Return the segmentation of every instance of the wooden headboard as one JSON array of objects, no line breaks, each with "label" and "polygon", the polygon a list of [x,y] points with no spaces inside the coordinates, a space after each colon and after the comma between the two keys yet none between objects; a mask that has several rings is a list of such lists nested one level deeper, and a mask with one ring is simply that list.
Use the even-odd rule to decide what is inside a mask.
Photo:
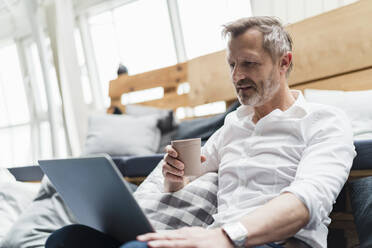
[{"label": "wooden headboard", "polygon": [[[353,90],[361,90],[372,89],[372,26],[368,25],[372,22],[372,1],[366,0],[361,0],[355,3],[302,21],[288,26],[287,29],[292,35],[294,42],[293,56],[294,60],[294,68],[289,80],[290,87],[302,90],[308,88],[318,89]],[[164,87],[164,98],[141,103],[162,108],[175,109],[182,106],[194,106],[219,101],[229,102],[236,99],[225,57],[225,51],[220,51],[203,56],[172,66],[131,76],[123,75],[110,82],[109,93],[111,100],[110,109],[115,106],[125,112],[125,108],[121,103],[122,94],[157,87]],[[177,86],[186,81],[190,84],[190,93],[181,95],[177,95]]]},{"label": "wooden headboard", "polygon": [[[117,79],[110,81],[109,94],[111,101],[110,109],[117,106],[125,113],[125,106],[122,105],[121,100],[123,94],[152,88],[159,87],[164,87],[164,97],[160,99],[139,103],[144,105],[148,105],[161,108],[176,109],[179,107],[190,107],[218,101],[230,101],[236,99],[233,86],[230,81],[229,69],[225,59],[226,55],[224,50],[193,59],[186,62],[163,68],[131,76],[125,75],[119,76]],[[177,95],[177,89],[179,85],[186,82],[190,84],[190,92],[185,94]]]}]

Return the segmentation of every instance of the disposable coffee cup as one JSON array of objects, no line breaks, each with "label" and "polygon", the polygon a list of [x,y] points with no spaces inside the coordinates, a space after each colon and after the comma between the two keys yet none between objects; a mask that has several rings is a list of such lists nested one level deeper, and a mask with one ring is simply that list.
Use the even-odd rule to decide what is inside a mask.
[{"label": "disposable coffee cup", "polygon": [[198,176],[202,174],[201,157],[201,139],[199,138],[195,138],[193,139],[175,140],[171,142],[172,147],[177,151],[178,155],[177,159],[184,163],[184,176]]}]

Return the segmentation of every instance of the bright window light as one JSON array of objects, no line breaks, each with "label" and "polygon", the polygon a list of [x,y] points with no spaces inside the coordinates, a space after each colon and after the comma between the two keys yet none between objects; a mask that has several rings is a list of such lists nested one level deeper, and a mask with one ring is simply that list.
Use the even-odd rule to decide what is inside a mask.
[{"label": "bright window light", "polygon": [[37,92],[37,98],[38,96],[37,102],[37,106],[39,106],[41,112],[46,112],[48,109],[46,96],[46,92],[43,78],[39,55],[36,44],[32,43],[30,46],[31,63],[28,64],[31,66],[33,65],[33,67],[29,69],[33,70],[35,78],[34,77],[33,87],[35,87]]},{"label": "bright window light", "polygon": [[164,96],[164,88],[162,87],[158,87],[150,89],[149,89],[123,94],[121,98],[121,103],[124,105],[137,103],[154,100],[163,98]]},{"label": "bright window light", "polygon": [[221,35],[222,25],[242,17],[247,17],[251,16],[251,10],[250,1],[246,0],[202,0],[204,1],[196,0],[177,0],[178,2],[180,16],[188,59],[214,52],[220,50],[225,49],[226,45]]},{"label": "bright window light", "polygon": [[66,157],[68,153],[67,148],[66,137],[67,137],[63,123],[59,123],[58,127],[57,128],[58,141],[60,145],[59,146],[61,150],[59,151],[60,157]]},{"label": "bright window light", "polygon": [[[151,70],[168,66],[177,63],[174,47],[166,2],[165,0],[153,0],[149,1],[139,0],[124,5],[111,11],[108,11],[89,18],[89,22],[93,46],[97,63],[100,80],[103,83],[105,92],[108,92],[109,81],[117,78],[117,70],[120,62],[128,68],[129,74],[135,74]],[[105,104],[109,106],[109,99],[107,98]]]},{"label": "bright window light", "polygon": [[[46,90],[40,62],[39,53],[35,43],[31,43],[28,47],[26,57],[28,57],[28,66],[31,72],[31,81],[34,94],[35,108],[36,106],[38,112],[35,119],[39,127],[37,128],[40,130],[39,137],[31,136],[38,140],[38,147],[34,147],[35,152],[34,157],[40,158],[51,158],[52,154],[51,146],[52,147],[51,141],[50,126],[49,121],[44,121],[47,119],[48,103],[46,97]],[[50,82],[48,82],[51,88],[52,98],[52,103],[56,106],[55,110],[57,111],[58,118],[57,122],[63,129],[62,109],[62,105],[55,68],[51,62],[53,57],[49,57],[48,70],[49,70]],[[58,131],[57,129],[57,142],[60,143],[59,148],[56,152],[58,155],[65,156],[67,155],[66,148],[66,137],[62,137],[66,134]],[[48,56],[52,56],[49,39],[46,40]]]},{"label": "bright window light", "polygon": [[3,97],[0,101],[4,101],[3,103],[7,111],[7,116],[1,116],[1,118],[9,118],[9,124],[13,125],[26,123],[30,121],[30,117],[24,85],[21,70],[20,72],[20,67],[16,45],[13,42],[13,44],[0,48],[0,69],[1,67],[0,76],[0,90],[3,91],[2,97]]},{"label": "bright window light", "polygon": [[0,82],[0,117],[1,115],[0,122],[0,127],[8,126],[10,123],[9,124],[8,110],[6,106],[5,99],[5,90],[3,88],[3,84],[4,83]]},{"label": "bright window light", "polygon": [[194,116],[194,112],[193,108],[189,107],[180,107],[176,109],[176,118],[180,120],[183,119],[187,118],[192,117]]},{"label": "bright window light", "polygon": [[197,116],[202,116],[216,114],[222,113],[226,111],[226,105],[224,101],[220,101],[218,102],[217,102],[201,105],[195,107],[194,110],[194,115]]},{"label": "bright window light", "polygon": [[74,36],[76,48],[78,62],[79,66],[83,66],[85,65],[85,61],[83,45],[82,42],[79,30],[76,27],[74,31]]},{"label": "bright window light", "polygon": [[182,83],[178,85],[177,92],[178,95],[186,94],[190,92],[190,84],[186,82],[187,83]]},{"label": "bright window light", "polygon": [[30,125],[26,125],[24,126],[20,126],[11,128],[9,131],[11,131],[12,139],[11,145],[12,145],[13,160],[11,164],[7,164],[9,165],[13,167],[18,166],[24,166],[28,164],[31,164],[32,160],[31,134],[31,130]]},{"label": "bright window light", "polygon": [[168,66],[177,63],[172,36],[172,34],[168,12],[167,5],[165,0],[153,0],[149,1],[139,0],[118,8],[113,11],[116,32],[118,40],[120,57],[121,62],[129,68],[129,74],[135,74],[151,70]]},{"label": "bright window light", "polygon": [[11,133],[9,129],[0,129],[0,147],[1,151],[0,160],[0,169],[1,167],[3,168],[10,167],[10,165],[13,165],[13,159],[14,155],[12,149],[13,149],[12,142],[12,138]]},{"label": "bright window light", "polygon": [[92,91],[89,79],[87,68],[85,61],[84,52],[83,46],[80,34],[77,28],[74,31],[74,35],[76,47],[78,62],[80,69],[80,74],[83,92],[84,98],[84,100],[86,104],[90,104],[93,102],[92,95]]},{"label": "bright window light", "polygon": [[85,66],[81,68],[81,79],[83,92],[84,98],[85,103],[90,104],[93,102],[91,89],[90,85],[89,80],[87,69]]},{"label": "bright window light", "polygon": [[[117,45],[113,22],[111,12],[107,11],[97,16],[94,16],[89,19],[91,37],[97,65],[99,78],[103,86],[104,95],[108,95],[109,81],[115,79],[117,76],[116,72],[120,61]],[[109,98],[107,97],[104,102],[105,106],[109,106],[110,102]]]},{"label": "bright window light", "polygon": [[40,157],[44,159],[46,158],[50,158],[52,154],[52,150],[51,149],[52,145],[51,142],[51,138],[49,122],[45,121],[40,124],[40,129],[41,151]]}]

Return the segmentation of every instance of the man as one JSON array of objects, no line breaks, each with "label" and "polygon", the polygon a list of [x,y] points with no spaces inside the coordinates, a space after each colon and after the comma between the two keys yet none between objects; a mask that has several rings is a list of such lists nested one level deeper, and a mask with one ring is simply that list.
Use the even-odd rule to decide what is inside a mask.
[{"label": "man", "polygon": [[[241,19],[226,26],[223,33],[228,36],[227,60],[231,69],[232,80],[242,106],[236,111],[226,117],[224,126],[212,136],[202,150],[205,171],[218,171],[219,177],[218,204],[218,213],[214,216],[215,222],[212,229],[189,228],[163,233],[156,233],[140,236],[138,240],[149,241],[150,247],[228,247],[237,246],[252,247],[276,241],[282,241],[294,236],[312,247],[326,247],[329,220],[328,216],[336,198],[347,179],[355,153],[350,123],[342,112],[330,107],[307,103],[299,91],[291,91],[286,82],[292,68],[292,40],[277,19],[269,17],[254,17]],[[180,190],[185,184],[186,180],[183,176],[183,164],[177,158],[177,152],[168,145],[163,170],[165,178],[165,189],[169,191]],[[297,242],[292,239],[286,245]],[[304,244],[299,243],[292,246],[299,247]]]},{"label": "man", "polygon": [[[292,42],[289,35],[277,19],[269,17],[252,17],[241,19],[225,26],[224,33],[228,38],[227,60],[230,66],[233,83],[242,106],[226,117],[224,126],[214,133],[202,149],[202,160],[205,171],[217,171],[219,179],[218,200],[218,212],[214,215],[215,223],[209,228],[192,227],[158,233],[151,233],[139,236],[137,240],[147,242],[148,247],[196,247],[200,248],[255,247],[326,247],[327,226],[330,222],[328,216],[336,198],[347,179],[355,153],[350,123],[345,115],[339,110],[321,105],[306,103],[300,91],[291,91],[286,82],[292,68]],[[183,177],[183,163],[177,159],[177,151],[168,145],[163,165],[163,173],[165,177],[165,190],[170,192],[180,190],[187,182],[187,178]]]}]

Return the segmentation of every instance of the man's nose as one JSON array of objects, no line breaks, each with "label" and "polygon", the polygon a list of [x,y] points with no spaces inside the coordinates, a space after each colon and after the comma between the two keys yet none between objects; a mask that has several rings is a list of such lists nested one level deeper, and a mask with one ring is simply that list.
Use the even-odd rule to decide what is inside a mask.
[{"label": "man's nose", "polygon": [[244,74],[241,71],[239,67],[240,66],[236,66],[232,71],[232,78],[234,83],[236,83],[245,78]]}]

